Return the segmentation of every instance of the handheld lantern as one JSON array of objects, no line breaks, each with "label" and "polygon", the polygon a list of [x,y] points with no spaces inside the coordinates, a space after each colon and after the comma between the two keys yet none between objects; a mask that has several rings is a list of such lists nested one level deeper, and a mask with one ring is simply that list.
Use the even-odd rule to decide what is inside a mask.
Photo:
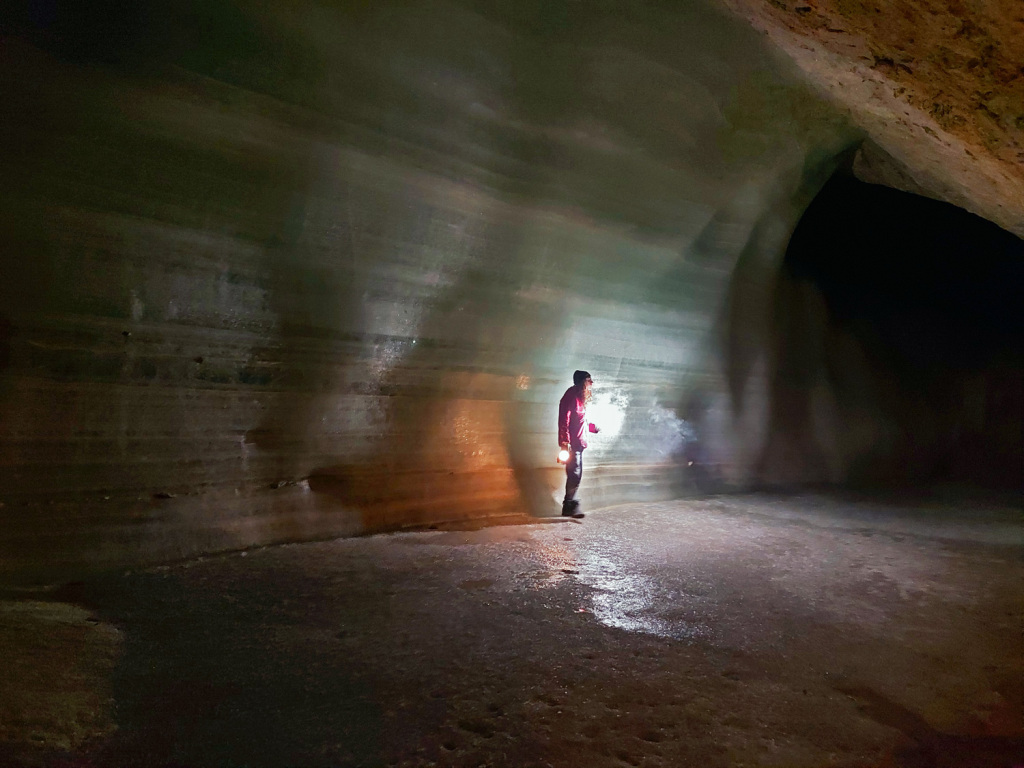
[{"label": "handheld lantern", "polygon": [[560,464],[565,464],[568,460],[570,455],[568,451],[564,449],[559,451],[557,457],[556,462]]}]

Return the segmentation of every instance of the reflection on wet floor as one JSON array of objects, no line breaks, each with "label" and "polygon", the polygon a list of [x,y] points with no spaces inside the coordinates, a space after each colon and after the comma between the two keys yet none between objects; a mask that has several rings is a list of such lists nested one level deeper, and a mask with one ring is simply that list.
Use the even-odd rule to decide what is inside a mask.
[{"label": "reflection on wet floor", "polygon": [[646,555],[631,550],[625,542],[616,541],[612,547],[591,541],[579,544],[576,539],[565,537],[560,542],[538,537],[534,542],[537,548],[531,554],[542,562],[544,568],[539,572],[521,575],[530,579],[533,588],[544,589],[555,587],[570,578],[589,588],[579,611],[593,614],[596,620],[607,627],[679,640],[710,639],[712,635],[710,627],[692,617],[705,614],[700,605],[704,600],[700,593],[688,593],[666,587],[663,581],[645,573]]},{"label": "reflection on wet floor", "polygon": [[660,588],[656,581],[605,554],[589,551],[582,554],[579,580],[594,589],[590,597],[591,609],[596,619],[606,626],[636,632],[676,639],[693,639],[710,636],[710,630],[701,624],[687,620],[681,610],[678,593],[670,594]]}]

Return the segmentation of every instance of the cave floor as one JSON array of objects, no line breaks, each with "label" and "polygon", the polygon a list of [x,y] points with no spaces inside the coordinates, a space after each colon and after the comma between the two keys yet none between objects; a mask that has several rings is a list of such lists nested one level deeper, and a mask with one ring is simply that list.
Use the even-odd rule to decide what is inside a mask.
[{"label": "cave floor", "polygon": [[[14,747],[18,729],[1,731],[19,761],[66,765],[248,766],[395,765],[482,766],[996,766],[1024,764],[1022,601],[1024,523],[1018,511],[1005,507],[893,505],[821,497],[734,496],[617,507],[594,512],[581,522],[556,519],[525,525],[415,532],[266,548],[91,579],[53,593],[48,599],[87,606],[92,627],[113,629],[119,639],[109,674],[98,685],[116,730],[101,728],[67,752]],[[47,714],[41,711],[21,719],[45,731]],[[102,723],[100,712],[65,719]],[[46,707],[20,688],[28,706]],[[59,690],[62,665],[50,664]]]}]

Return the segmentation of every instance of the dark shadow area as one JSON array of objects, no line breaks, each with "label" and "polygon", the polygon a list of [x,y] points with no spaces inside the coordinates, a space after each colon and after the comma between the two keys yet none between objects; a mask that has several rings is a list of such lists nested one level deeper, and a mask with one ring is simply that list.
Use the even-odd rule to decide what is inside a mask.
[{"label": "dark shadow area", "polygon": [[[792,235],[776,290],[770,440],[766,453],[776,460],[786,438],[800,447],[787,461],[832,463],[833,479],[857,485],[900,487],[950,483],[986,488],[1018,489],[1022,488],[1024,397],[1024,312],[1018,296],[1024,281],[1024,242],[995,225],[954,206],[837,174],[826,184],[807,209]],[[825,469],[811,466],[814,475],[824,476]],[[830,444],[836,445],[831,458],[825,455]]]},{"label": "dark shadow area", "polygon": [[87,4],[60,0],[15,0],[4,8],[4,31],[27,40],[65,62],[107,67],[137,75],[156,74],[176,66],[241,87],[270,92],[279,97],[288,96],[293,79],[314,77],[319,67],[308,49],[289,37],[283,28],[258,23],[243,3],[173,0],[164,3],[99,0]]},{"label": "dark shadow area", "polygon": [[[820,481],[828,474],[812,435],[807,432],[811,425],[811,393],[820,357],[807,342],[820,334],[820,324],[807,314],[804,297],[794,294],[793,281],[777,279],[782,259],[782,238],[787,230],[796,226],[803,212],[838,169],[849,164],[862,140],[852,128],[836,126],[831,147],[808,153],[801,165],[780,176],[765,190],[762,211],[746,235],[731,271],[724,306],[719,316],[714,335],[722,350],[724,385],[742,445],[718,453],[701,444],[704,435],[715,432],[699,425],[703,421],[710,421],[715,383],[703,393],[697,385],[690,385],[678,409],[696,427],[695,444],[688,440],[686,466],[699,492],[718,492],[725,486],[723,469],[729,465],[752,466],[754,476],[741,478],[740,486],[749,489],[762,485],[799,487]],[[710,222],[694,245],[697,253],[714,253],[716,241],[728,241],[726,220]],[[770,392],[765,393],[764,376],[768,376]],[[766,436],[758,431],[765,420]]]},{"label": "dark shadow area", "polygon": [[[119,766],[342,764],[369,765],[380,751],[387,726],[385,716],[373,697],[378,689],[357,662],[336,650],[360,631],[350,619],[343,628],[333,627],[327,617],[313,617],[293,599],[301,594],[317,602],[324,600],[325,579],[297,574],[268,574],[268,580],[250,579],[259,607],[243,604],[234,591],[201,587],[183,599],[191,575],[151,572],[129,582],[115,578],[96,580],[76,596],[120,626],[132,626],[111,684],[117,692],[118,734],[89,750],[96,765]],[[363,617],[369,623],[388,613],[355,592],[347,599],[352,617]],[[301,653],[282,647],[282,638],[302,636]],[[311,748],[310,744],[333,745],[329,757]]]},{"label": "dark shadow area", "polygon": [[[1016,766],[1024,753],[1024,739],[986,733],[984,723],[971,724],[980,732],[965,735],[943,733],[930,726],[924,718],[869,688],[839,685],[836,689],[855,700],[863,714],[881,724],[898,730],[905,739],[893,750],[894,765],[918,768],[956,767],[997,768],[1004,766]],[[1003,684],[1000,692],[1008,699],[1012,697],[1011,684]]]}]

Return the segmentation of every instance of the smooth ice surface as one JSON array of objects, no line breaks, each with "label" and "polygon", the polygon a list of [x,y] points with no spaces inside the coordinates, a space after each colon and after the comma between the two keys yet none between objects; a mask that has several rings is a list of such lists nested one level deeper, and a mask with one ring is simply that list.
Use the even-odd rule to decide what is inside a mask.
[{"label": "smooth ice surface", "polygon": [[98,620],[121,628],[123,649],[110,683],[118,731],[82,754],[105,765],[218,765],[687,766],[1005,766],[1024,759],[1020,595],[1024,527],[1017,509],[972,502],[884,503],[814,497],[747,496],[623,506],[592,514],[582,522],[556,520],[531,525],[408,533],[267,548],[97,579],[54,594],[92,607]]}]

